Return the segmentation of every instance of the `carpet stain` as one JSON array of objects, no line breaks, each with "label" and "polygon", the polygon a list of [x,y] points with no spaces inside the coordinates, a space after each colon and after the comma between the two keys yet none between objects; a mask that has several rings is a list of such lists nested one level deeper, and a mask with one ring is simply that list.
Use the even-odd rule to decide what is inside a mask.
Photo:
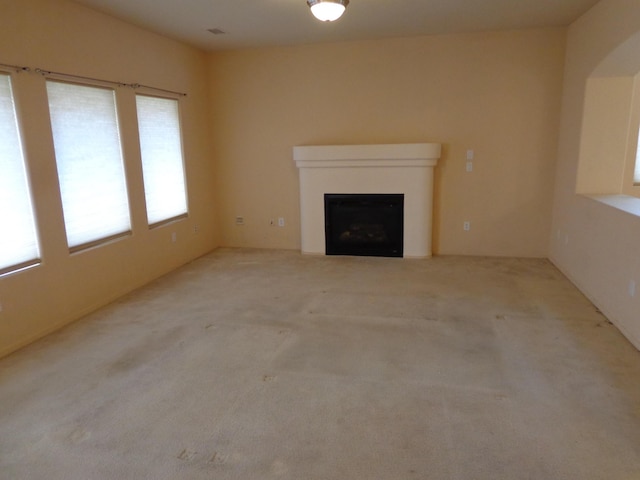
[{"label": "carpet stain", "polygon": [[181,453],[176,457],[179,459],[185,461],[191,461],[195,459],[198,453],[199,452],[189,450],[187,449],[183,449]]},{"label": "carpet stain", "polygon": [[208,462],[209,463],[219,465],[221,465],[225,463],[227,458],[227,456],[216,451],[212,453],[213,454],[209,457]]},{"label": "carpet stain", "polygon": [[68,436],[69,440],[70,440],[74,443],[80,443],[86,440],[91,436],[90,432],[87,431],[81,428],[77,428]]},{"label": "carpet stain", "polygon": [[109,366],[108,371],[108,375],[126,374],[140,367],[151,363],[158,360],[158,358],[167,353],[173,347],[183,345],[184,341],[180,340],[186,327],[179,326],[162,333],[150,336],[133,345],[122,353],[118,359]]},{"label": "carpet stain", "polygon": [[275,460],[272,464],[270,470],[272,474],[280,476],[284,475],[289,471],[288,467],[283,461],[279,460]]}]

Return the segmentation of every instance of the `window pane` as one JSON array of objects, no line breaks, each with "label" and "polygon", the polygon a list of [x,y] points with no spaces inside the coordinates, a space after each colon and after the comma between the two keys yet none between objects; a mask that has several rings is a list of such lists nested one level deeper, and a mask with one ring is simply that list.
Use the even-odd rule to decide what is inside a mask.
[{"label": "window pane", "polygon": [[128,200],[115,103],[115,92],[109,89],[51,81],[47,81],[47,87],[58,174],[62,199],[65,225],[69,247],[83,245],[130,231],[130,220]]},{"label": "window pane", "polygon": [[23,266],[37,262],[39,255],[37,238],[29,188],[19,134],[9,75],[0,74],[0,221],[3,233],[0,237],[0,272],[8,271],[13,266]]},{"label": "window pane", "polygon": [[178,100],[137,95],[136,98],[146,203],[148,220],[149,224],[153,224],[182,215],[187,214],[187,203],[181,141],[178,104]]}]

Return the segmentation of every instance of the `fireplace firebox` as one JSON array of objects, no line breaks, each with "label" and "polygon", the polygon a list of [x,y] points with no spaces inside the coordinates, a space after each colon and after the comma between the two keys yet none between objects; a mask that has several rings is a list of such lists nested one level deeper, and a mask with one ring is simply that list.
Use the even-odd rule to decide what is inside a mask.
[{"label": "fireplace firebox", "polygon": [[325,229],[326,255],[345,255],[368,256],[403,257],[404,207],[404,194],[325,194]]}]

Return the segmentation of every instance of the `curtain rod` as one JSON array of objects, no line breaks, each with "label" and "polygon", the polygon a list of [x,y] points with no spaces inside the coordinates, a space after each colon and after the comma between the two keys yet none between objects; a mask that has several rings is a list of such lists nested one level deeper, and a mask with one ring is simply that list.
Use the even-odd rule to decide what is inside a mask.
[{"label": "curtain rod", "polygon": [[122,82],[118,82],[77,75],[50,71],[37,68],[36,67],[35,72],[44,76],[52,76],[65,78],[79,80],[103,83],[120,87],[129,85]]},{"label": "curtain rod", "polygon": [[0,63],[0,67],[8,68],[9,69],[16,70],[17,72],[24,71],[29,72],[30,70],[30,68],[28,67],[13,65],[8,64]]},{"label": "curtain rod", "polygon": [[116,81],[100,79],[72,74],[50,71],[38,68],[34,71],[44,76],[52,76],[75,80],[80,80],[98,82],[121,87],[129,87],[135,89],[141,88],[170,94],[179,96],[186,97],[186,93],[169,90],[151,86],[144,85],[136,83],[132,83],[116,82]]},{"label": "curtain rod", "polygon": [[[36,67],[35,72],[44,76],[52,76],[75,80],[82,80],[103,83],[120,87],[129,87],[135,90],[139,88],[185,97],[188,95],[186,93],[135,83],[126,83],[89,77],[46,70]],[[18,72],[29,72],[33,71],[29,67],[0,63],[0,67],[16,70]]]},{"label": "curtain rod", "polygon": [[124,84],[134,89],[140,88],[157,91],[158,92],[162,92],[186,97],[187,95],[186,93],[178,92],[174,91],[146,85],[135,83],[137,84]]}]

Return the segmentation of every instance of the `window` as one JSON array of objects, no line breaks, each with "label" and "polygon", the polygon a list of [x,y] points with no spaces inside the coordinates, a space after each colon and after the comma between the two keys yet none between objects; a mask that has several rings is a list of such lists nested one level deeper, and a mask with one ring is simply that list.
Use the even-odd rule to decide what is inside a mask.
[{"label": "window", "polygon": [[112,89],[47,80],[47,87],[56,159],[68,245],[72,251],[95,245],[130,232],[131,225],[125,174],[122,155],[115,102],[115,93]]},{"label": "window", "polygon": [[148,221],[149,225],[155,225],[187,214],[187,201],[181,139],[178,101],[174,99],[137,95],[136,100],[146,204]]},{"label": "window", "polygon": [[38,263],[39,259],[39,250],[28,180],[26,172],[9,75],[0,73],[0,221],[3,233],[0,237],[0,274],[15,270]]}]

